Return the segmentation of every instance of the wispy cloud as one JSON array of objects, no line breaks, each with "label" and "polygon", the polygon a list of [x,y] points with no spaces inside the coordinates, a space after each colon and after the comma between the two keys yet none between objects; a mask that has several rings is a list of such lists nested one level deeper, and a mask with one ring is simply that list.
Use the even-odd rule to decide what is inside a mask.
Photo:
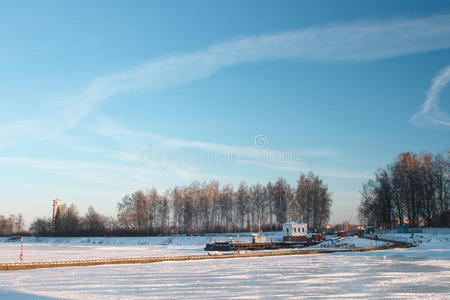
[{"label": "wispy cloud", "polygon": [[67,130],[74,127],[96,107],[105,100],[122,93],[137,91],[147,91],[164,89],[207,77],[227,67],[252,62],[285,59],[301,61],[324,61],[335,62],[376,60],[392,57],[449,48],[450,44],[450,15],[439,15],[423,18],[400,18],[384,21],[367,21],[310,28],[301,30],[247,37],[217,44],[205,49],[189,53],[169,56],[152,60],[125,71],[94,79],[76,95],[57,104],[56,110],[46,113],[41,113],[38,118],[18,121],[0,126],[0,148],[20,142],[52,139]]},{"label": "wispy cloud", "polygon": [[75,179],[84,182],[112,185],[130,185],[141,178],[145,178],[145,182],[149,183],[151,176],[173,176],[173,172],[168,172],[146,168],[139,168],[132,166],[121,164],[102,163],[90,161],[68,160],[60,160],[40,158],[0,156],[0,165],[9,165],[22,166],[31,169],[48,172],[59,175],[67,179]]},{"label": "wispy cloud", "polygon": [[410,121],[418,126],[444,126],[448,128],[450,125],[450,119],[447,113],[443,111],[439,108],[440,93],[446,86],[450,80],[450,65],[441,70],[433,80],[431,87],[428,91],[426,100],[423,104],[422,109],[412,117]]},{"label": "wispy cloud", "polygon": [[[225,183],[231,183],[236,184],[243,180],[250,182],[255,179],[244,175],[237,176],[225,174],[206,172],[202,172],[196,169],[190,170],[182,169],[175,165],[167,164],[163,162],[148,162],[137,164],[129,164],[130,160],[121,156],[111,156],[116,162],[98,162],[83,160],[63,160],[29,157],[22,157],[0,156],[0,165],[5,166],[10,165],[18,168],[23,167],[29,170],[37,170],[39,174],[50,173],[74,184],[79,182],[98,185],[99,184],[121,189],[129,192],[138,189],[154,186],[171,188],[176,184],[188,184],[196,180],[220,180]],[[95,153],[109,153],[100,149]],[[136,156],[133,161],[137,161]]]},{"label": "wispy cloud", "polygon": [[[265,147],[259,147],[256,140],[250,140],[248,145],[230,145],[219,143],[215,143],[174,138],[160,135],[149,132],[144,132],[127,129],[108,117],[103,116],[98,119],[97,124],[91,128],[91,131],[102,136],[110,138],[117,142],[122,149],[126,149],[142,147],[142,143],[147,143],[148,149],[141,149],[150,153],[143,153],[142,157],[148,156],[148,160],[153,159],[160,162],[164,160],[175,165],[203,163],[218,165],[222,166],[228,164],[240,163],[268,168],[278,169],[283,166],[286,170],[294,168],[296,170],[304,166],[307,159],[313,157],[335,157],[338,152],[332,149],[303,149],[277,150],[270,147],[270,145],[262,145]],[[262,137],[268,140],[263,134],[256,137]]]},{"label": "wispy cloud", "polygon": [[[267,148],[258,148],[254,145],[228,145],[171,138],[147,132],[136,131],[127,129],[108,117],[102,116],[96,125],[91,131],[102,136],[113,139],[125,151],[105,152],[105,156],[122,161],[131,162],[138,162],[145,165],[162,167],[185,179],[194,179],[204,167],[211,169],[237,165],[253,166],[262,169],[268,169],[299,173],[306,173],[312,170],[320,176],[336,178],[352,178],[367,179],[371,176],[369,172],[356,172],[325,167],[320,164],[312,164],[311,159],[317,158],[321,161],[334,162],[338,157],[340,152],[332,149],[296,149],[283,151]],[[149,147],[136,154],[136,148],[143,144],[147,143]]]}]

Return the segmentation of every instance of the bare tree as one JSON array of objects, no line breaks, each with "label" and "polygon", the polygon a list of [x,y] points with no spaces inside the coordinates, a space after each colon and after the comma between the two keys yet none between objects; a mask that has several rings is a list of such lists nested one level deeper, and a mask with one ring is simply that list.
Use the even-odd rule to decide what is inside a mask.
[{"label": "bare tree", "polygon": [[240,224],[240,228],[243,229],[244,227],[244,222],[248,207],[248,188],[246,184],[242,182],[239,186],[236,197],[237,203],[237,215],[239,219]]},{"label": "bare tree", "polygon": [[30,226],[30,231],[35,234],[42,236],[49,235],[52,233],[52,220],[49,218],[36,218]]},{"label": "bare tree", "polygon": [[288,203],[290,187],[287,183],[285,179],[279,178],[275,184],[273,189],[273,193],[275,213],[276,219],[279,226],[287,221],[287,217]]},{"label": "bare tree", "polygon": [[90,205],[83,221],[85,229],[85,231],[90,235],[101,235],[105,234],[106,229],[105,226],[105,218],[101,215],[95,211],[95,209],[91,206]]},{"label": "bare tree", "polygon": [[268,209],[269,211],[269,221],[270,229],[272,232],[274,221],[273,223],[274,209],[274,188],[271,182],[269,182],[266,187],[267,193],[266,193]]},{"label": "bare tree", "polygon": [[[266,213],[267,205],[267,197],[266,193],[267,193],[266,189],[259,183],[255,184],[257,185],[251,187],[251,196],[253,199],[253,211],[255,216],[256,214],[256,223],[258,226],[258,230],[260,230],[262,225],[264,224],[264,218]],[[255,221],[252,222],[255,224]]]}]

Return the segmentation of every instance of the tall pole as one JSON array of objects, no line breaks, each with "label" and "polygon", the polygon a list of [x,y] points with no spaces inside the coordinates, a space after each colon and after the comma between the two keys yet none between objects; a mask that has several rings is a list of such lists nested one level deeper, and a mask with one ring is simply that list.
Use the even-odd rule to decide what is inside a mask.
[{"label": "tall pole", "polygon": [[25,237],[21,236],[21,252],[19,256],[19,257],[21,261],[22,264],[23,262],[23,248],[24,238]]}]

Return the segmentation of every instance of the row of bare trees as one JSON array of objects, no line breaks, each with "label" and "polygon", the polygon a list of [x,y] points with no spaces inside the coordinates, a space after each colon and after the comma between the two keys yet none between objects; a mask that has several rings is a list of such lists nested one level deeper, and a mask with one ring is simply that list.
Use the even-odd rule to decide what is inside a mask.
[{"label": "row of bare trees", "polygon": [[249,185],[242,183],[236,189],[230,185],[220,186],[218,182],[203,183],[195,182],[188,186],[177,187],[159,194],[156,189],[136,192],[123,198],[118,204],[118,224],[121,229],[128,232],[138,232],[151,234],[166,233],[192,233],[211,232],[256,231],[260,229],[271,230],[279,228],[280,224],[290,220],[307,222],[311,227],[318,228],[326,226],[329,218],[332,201],[326,185],[312,173],[300,177],[296,187],[291,187],[282,177],[274,183]]},{"label": "row of bare trees", "polygon": [[450,194],[450,168],[449,151],[435,155],[428,153],[417,154],[409,152],[401,153],[395,161],[383,169],[379,169],[375,174],[375,178],[363,185],[361,203],[359,209],[360,218],[363,223],[389,228],[399,225],[408,224],[412,227],[423,226],[450,226],[450,214],[449,210]]},{"label": "row of bare trees", "polygon": [[301,174],[296,186],[292,188],[282,177],[273,183],[249,185],[242,183],[235,189],[231,184],[220,187],[218,182],[203,183],[195,182],[188,186],[179,186],[159,194],[155,188],[144,191],[140,191],[124,196],[117,205],[118,212],[117,219],[100,215],[91,206],[85,216],[80,215],[75,205],[62,204],[54,224],[50,218],[38,218],[31,225],[30,230],[37,235],[73,236],[80,235],[144,235],[219,232],[227,232],[269,230],[275,230],[279,228],[281,223],[288,221],[301,221],[306,222],[313,228],[324,228],[328,223],[332,201],[326,185],[314,173],[310,173],[306,176]]}]

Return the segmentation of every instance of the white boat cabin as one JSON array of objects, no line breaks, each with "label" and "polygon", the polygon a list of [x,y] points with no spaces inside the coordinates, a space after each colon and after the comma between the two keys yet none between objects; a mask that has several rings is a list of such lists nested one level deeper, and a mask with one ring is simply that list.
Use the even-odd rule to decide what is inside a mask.
[{"label": "white boat cabin", "polygon": [[307,224],[305,223],[291,222],[287,222],[289,223],[284,223],[282,224],[283,236],[286,237],[303,237],[307,235]]}]

